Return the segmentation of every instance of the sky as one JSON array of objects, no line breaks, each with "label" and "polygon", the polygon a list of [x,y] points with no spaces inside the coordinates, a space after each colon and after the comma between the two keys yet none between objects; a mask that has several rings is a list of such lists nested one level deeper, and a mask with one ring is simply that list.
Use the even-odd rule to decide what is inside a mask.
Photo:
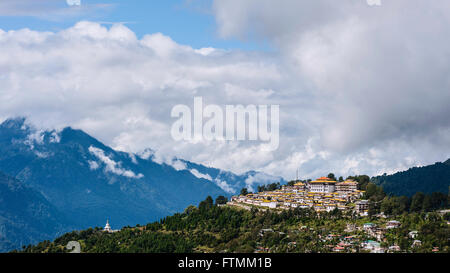
[{"label": "sky", "polygon": [[[430,1],[412,0],[382,1],[380,6],[368,5],[367,0],[279,0],[275,2],[268,0],[90,1],[61,0],[1,0],[0,5],[0,120],[15,116],[26,116],[32,124],[44,128],[60,128],[68,126],[82,129],[107,144],[117,149],[137,153],[147,148],[154,149],[161,161],[172,163],[173,156],[240,173],[253,169],[293,179],[298,169],[300,178],[315,178],[332,172],[339,176],[362,174],[374,175],[404,170],[410,167],[444,161],[450,157],[450,29],[450,2],[443,0]],[[280,147],[274,151],[265,149],[264,143],[249,141],[174,141],[169,133],[174,120],[170,115],[172,107],[178,104],[193,105],[194,96],[201,96],[206,104],[280,105]]]},{"label": "sky", "polygon": [[189,45],[196,48],[207,47],[215,47],[225,49],[256,50],[272,50],[267,42],[261,41],[255,42],[247,39],[244,43],[238,38],[221,39],[216,30],[217,26],[211,8],[211,2],[203,0],[188,1],[184,0],[147,1],[137,0],[80,0],[80,5],[74,4],[70,5],[71,1],[77,2],[77,0],[19,0],[13,1],[8,0],[0,2],[0,24],[3,30],[16,30],[24,28],[40,31],[59,31],[72,26],[83,19],[104,24],[122,23],[132,30],[139,37],[149,34],[161,32],[180,43]]}]

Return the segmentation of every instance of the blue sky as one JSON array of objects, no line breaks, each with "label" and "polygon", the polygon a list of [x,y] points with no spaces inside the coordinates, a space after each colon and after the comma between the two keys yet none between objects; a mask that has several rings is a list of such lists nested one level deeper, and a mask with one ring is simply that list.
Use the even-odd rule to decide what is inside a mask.
[{"label": "blue sky", "polygon": [[[48,13],[40,14],[18,15],[0,14],[0,28],[6,31],[27,28],[40,31],[56,31],[70,27],[80,20],[86,20],[107,23],[123,23],[140,37],[147,34],[160,32],[170,37],[178,43],[189,45],[195,48],[212,47],[226,49],[255,50],[270,50],[268,43],[260,41],[241,41],[237,39],[221,39],[217,33],[215,19],[211,11],[211,1],[207,0],[166,0],[162,1],[152,0],[148,1],[136,0],[81,0],[81,7],[69,6],[65,0],[43,0],[42,8],[48,7]],[[73,11],[74,13],[69,16],[54,16],[53,9]],[[30,3],[30,8],[39,9],[36,3],[32,8]]]}]

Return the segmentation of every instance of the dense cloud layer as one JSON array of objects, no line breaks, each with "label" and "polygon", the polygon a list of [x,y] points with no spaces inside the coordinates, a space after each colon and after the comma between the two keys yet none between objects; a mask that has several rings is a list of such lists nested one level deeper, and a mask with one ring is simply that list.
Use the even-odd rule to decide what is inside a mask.
[{"label": "dense cloud layer", "polygon": [[[275,6],[269,0],[232,1],[216,0],[214,6],[220,34],[224,37],[252,37],[268,40],[278,49],[287,67],[308,85],[319,107],[323,123],[319,126],[321,146],[327,151],[345,154],[367,151],[379,147],[392,147],[391,157],[396,159],[388,164],[394,168],[403,159],[405,164],[430,162],[448,157],[450,150],[439,148],[448,146],[450,119],[450,88],[448,78],[450,70],[450,42],[449,15],[450,5],[449,1],[383,1],[380,7],[369,6],[366,1],[337,1],[329,0],[307,1],[281,0]],[[401,147],[407,150],[396,150]]]},{"label": "dense cloud layer", "polygon": [[[233,1],[214,1],[213,9],[221,36],[269,40],[277,52],[242,52],[208,48],[196,49],[177,43],[160,32],[139,38],[129,29],[121,24],[108,28],[93,22],[80,22],[73,27],[57,33],[22,30],[14,32],[0,31],[0,118],[24,114],[41,127],[59,127],[67,125],[82,128],[104,142],[122,150],[137,152],[149,147],[155,149],[159,158],[167,162],[174,156],[239,172],[255,169],[292,179],[299,167],[301,177],[312,178],[332,171],[339,175],[366,173],[371,175],[403,169],[413,165],[433,163],[450,157],[450,94],[449,90],[450,40],[448,1],[394,1],[370,8],[364,1],[278,1],[276,6],[265,0]],[[263,149],[260,142],[174,142],[170,136],[170,128],[174,120],[170,116],[171,108],[178,103],[192,105],[194,96],[203,96],[204,104],[280,104],[280,149],[271,152]]]}]

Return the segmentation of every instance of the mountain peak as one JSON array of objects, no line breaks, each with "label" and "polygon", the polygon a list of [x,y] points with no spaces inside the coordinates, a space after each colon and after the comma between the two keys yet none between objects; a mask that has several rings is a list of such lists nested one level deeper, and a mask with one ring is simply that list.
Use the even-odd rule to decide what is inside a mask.
[{"label": "mountain peak", "polygon": [[17,117],[15,118],[9,118],[0,124],[0,142],[6,143],[10,144],[12,139],[21,139],[26,137],[30,132],[32,128],[27,123],[27,122],[26,118],[22,117]]},{"label": "mountain peak", "polygon": [[82,145],[87,147],[88,146],[93,145],[102,148],[106,148],[106,146],[104,145],[96,139],[88,134],[82,130],[78,129],[74,129],[71,127],[66,127],[61,131],[60,135],[61,139],[61,143],[66,143],[75,142]]},{"label": "mountain peak", "polygon": [[24,117],[16,117],[14,118],[10,118],[6,119],[3,123],[0,124],[0,127],[4,128],[13,129],[22,129],[25,124],[26,120],[26,118]]}]

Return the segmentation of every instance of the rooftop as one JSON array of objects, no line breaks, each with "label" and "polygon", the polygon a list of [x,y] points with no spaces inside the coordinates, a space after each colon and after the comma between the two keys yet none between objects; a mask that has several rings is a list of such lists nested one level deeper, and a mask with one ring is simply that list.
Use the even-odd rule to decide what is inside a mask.
[{"label": "rooftop", "polygon": [[309,182],[312,183],[334,183],[338,182],[327,177],[321,177],[316,180]]}]

